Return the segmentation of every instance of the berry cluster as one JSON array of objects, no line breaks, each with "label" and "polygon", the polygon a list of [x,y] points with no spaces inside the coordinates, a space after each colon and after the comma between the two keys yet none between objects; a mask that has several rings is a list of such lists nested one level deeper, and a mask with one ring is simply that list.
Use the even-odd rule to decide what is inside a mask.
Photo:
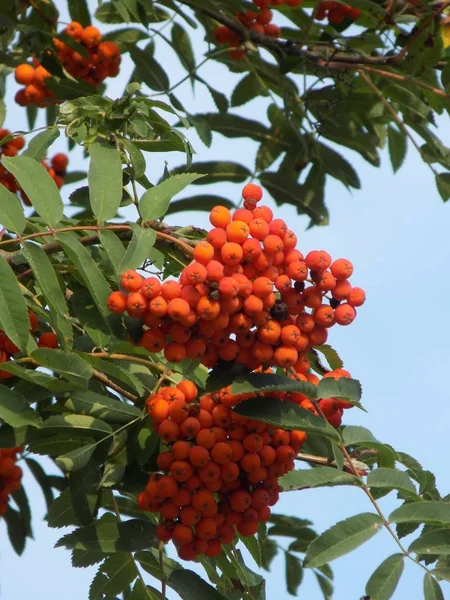
[{"label": "berry cluster", "polygon": [[9,495],[14,492],[19,490],[21,486],[22,470],[16,463],[17,459],[17,454],[24,449],[21,447],[8,449],[0,448],[0,516],[5,514],[7,510]]},{"label": "berry cluster", "polygon": [[[245,12],[239,11],[236,15],[240,22],[249,30],[265,35],[276,38],[280,37],[281,33],[280,27],[272,22],[273,14],[269,7],[285,4],[291,7],[299,7],[303,2],[303,0],[252,0],[258,10]],[[229,56],[234,59],[242,59],[245,55],[245,49],[241,48],[241,36],[226,26],[219,26],[214,29],[213,34],[214,39],[217,44],[230,44]]]},{"label": "berry cluster", "polygon": [[[53,39],[59,61],[64,68],[71,76],[84,81],[94,86],[98,86],[106,77],[114,77],[118,75],[121,59],[120,50],[117,44],[111,41],[102,41],[102,35],[96,27],[90,26],[84,28],[77,22],[70,22],[64,32],[83,47],[83,52],[79,52],[67,44],[56,38]],[[52,101],[53,93],[45,84],[45,80],[52,75],[34,58],[33,65],[26,63],[18,65],[15,70],[15,80],[26,87],[18,91],[15,98],[16,102],[23,107],[33,103],[42,107]]]},{"label": "berry cluster", "polygon": [[250,536],[257,532],[259,522],[269,520],[270,507],[277,503],[280,491],[278,478],[293,469],[295,457],[307,437],[303,431],[287,431],[238,415],[231,408],[252,394],[233,396],[228,388],[197,399],[198,391],[192,382],[184,380],[175,387],[162,387],[157,394],[147,397],[146,405],[155,429],[169,448],[158,456],[157,462],[160,473],[153,473],[145,489],[138,497],[139,506],[144,510],[159,513],[161,521],[157,531],[159,539],[165,542],[172,540],[176,544],[180,558],[190,561],[202,554],[212,557],[218,556],[222,550],[222,544],[232,543],[238,531],[241,536]]},{"label": "berry cluster", "polygon": [[[45,159],[42,163],[50,175],[54,180],[59,189],[64,185],[64,179],[69,160],[67,155],[63,153],[56,153],[48,163]],[[0,183],[12,192],[15,193],[19,192],[23,201],[27,205],[31,204],[28,198],[21,188],[13,175],[0,164]],[[25,141],[23,137],[16,137],[0,146],[0,156],[14,156],[25,146]],[[0,140],[6,138],[11,133],[8,129],[0,128]]]},{"label": "berry cluster", "polygon": [[[13,360],[13,355],[19,352],[19,349],[7,335],[0,328],[0,364],[5,363],[10,360]],[[37,339],[38,347],[55,349],[58,345],[57,335],[53,332],[49,331],[50,332],[42,332]],[[30,324],[30,332],[34,334],[39,327],[39,321],[37,317],[30,309],[28,312]],[[0,369],[0,380],[8,379],[14,377],[13,374]]]},{"label": "berry cluster", "polygon": [[332,25],[338,25],[344,22],[345,19],[354,20],[358,19],[361,14],[361,10],[348,5],[333,1],[324,1],[320,3],[316,15],[317,20],[322,20],[328,17],[328,22]]},{"label": "berry cluster", "polygon": [[122,275],[121,284],[125,292],[113,292],[108,299],[108,310],[118,313],[127,311],[130,316],[143,320],[146,327],[139,343],[151,353],[163,351],[167,360],[173,362],[198,358],[209,369],[220,361],[235,361],[253,370],[265,365],[287,369],[292,367],[299,373],[305,373],[310,366],[306,354],[310,349],[326,344],[329,328],[336,324],[349,325],[356,316],[356,308],[365,302],[364,290],[350,285],[349,278],[353,271],[352,263],[343,257],[332,262],[331,256],[323,250],[313,250],[305,256],[296,248],[297,237],[282,219],[274,218],[270,207],[256,205],[262,197],[261,187],[249,183],[243,190],[244,206],[233,213],[223,206],[214,207],[209,215],[213,228],[208,232],[206,240],[197,244],[193,252],[194,261],[182,271],[179,281],[167,280],[162,283],[155,277],[145,279],[135,271],[128,271]]}]

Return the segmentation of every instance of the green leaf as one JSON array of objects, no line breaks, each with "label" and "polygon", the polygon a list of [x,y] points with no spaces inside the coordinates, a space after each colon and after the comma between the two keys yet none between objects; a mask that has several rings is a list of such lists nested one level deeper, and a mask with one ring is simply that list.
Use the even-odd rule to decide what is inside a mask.
[{"label": "green leaf", "polygon": [[294,470],[281,477],[279,482],[282,488],[286,491],[325,486],[352,485],[360,485],[359,480],[353,475],[328,466],[321,466],[310,469]]},{"label": "green leaf", "polygon": [[389,600],[394,594],[404,569],[404,556],[401,554],[394,554],[383,561],[371,576],[366,586],[365,594],[375,600]]},{"label": "green leaf", "polygon": [[446,202],[450,197],[450,173],[444,173],[436,174],[435,178],[438,191],[443,201]]},{"label": "green leaf", "polygon": [[319,567],[357,548],[365,542],[372,538],[375,534],[379,532],[383,525],[383,521],[378,515],[371,513],[362,513],[340,522],[330,528],[312,542],[309,547],[305,557],[304,566],[310,568]]},{"label": "green leaf", "polygon": [[389,517],[389,522],[400,523],[404,522],[413,523],[424,523],[450,525],[450,504],[438,501],[425,501],[421,502],[416,502],[409,504],[405,504],[392,512]]},{"label": "green leaf", "polygon": [[406,156],[407,148],[407,138],[402,132],[395,129],[390,125],[388,128],[388,144],[389,154],[392,166],[394,173],[401,167],[403,163]]},{"label": "green leaf", "polygon": [[315,576],[318,584],[325,600],[332,600],[333,592],[334,591],[333,584],[326,578],[318,572],[314,571]]},{"label": "green leaf", "polygon": [[26,226],[26,221],[22,204],[17,195],[8,190],[5,186],[0,185],[0,224],[4,226],[9,232],[13,232],[18,234],[22,233]]},{"label": "green leaf", "polygon": [[92,368],[90,364],[78,355],[74,353],[56,349],[39,348],[31,354],[32,358],[41,366],[46,367],[55,372],[61,375],[78,387],[87,388],[92,374]]},{"label": "green leaf", "polygon": [[396,454],[391,447],[378,441],[368,429],[358,426],[345,426],[343,430],[344,445],[349,446],[361,446],[377,450],[379,456],[378,461],[380,466],[392,468],[395,466]]},{"label": "green leaf", "polygon": [[64,403],[64,407],[69,410],[76,413],[89,415],[103,420],[109,423],[115,423],[124,424],[141,417],[141,410],[120,400],[88,390],[89,391],[76,391],[72,393],[70,398]]},{"label": "green leaf", "polygon": [[24,244],[23,253],[28,262],[39,285],[47,303],[55,315],[57,333],[60,333],[59,339],[64,347],[68,346],[73,339],[72,327],[69,320],[70,316],[67,305],[53,266],[47,254],[42,250],[41,246],[27,242]]},{"label": "green leaf", "polygon": [[158,185],[151,188],[144,193],[140,200],[139,205],[141,217],[144,222],[157,219],[163,217],[166,213],[172,198],[197,179],[204,177],[204,175],[195,173],[181,173],[168,178]]},{"label": "green leaf", "polygon": [[128,552],[133,552],[145,549],[149,547],[158,545],[158,539],[156,535],[156,526],[148,521],[137,519],[131,519],[127,521],[118,523],[115,519],[113,521],[105,517],[91,525],[78,529],[62,538],[56,543],[55,547],[65,547],[69,549],[101,551],[105,553]]},{"label": "green leaf", "polygon": [[68,7],[71,20],[78,22],[84,27],[88,27],[91,23],[90,14],[86,0],[68,0]]},{"label": "green leaf", "polygon": [[367,486],[372,487],[391,489],[398,489],[416,495],[416,490],[413,484],[407,474],[396,469],[381,467],[369,473],[367,480]]},{"label": "green leaf", "polygon": [[77,525],[78,521],[75,515],[69,488],[66,488],[54,501],[51,505],[48,511],[47,518],[48,526],[51,528],[60,528],[72,525]]},{"label": "green leaf", "polygon": [[257,397],[243,402],[234,408],[237,413],[247,417],[271,424],[283,429],[292,430],[302,430],[308,433],[310,432],[332,440],[340,441],[339,433],[324,419],[314,415],[309,411],[298,406],[290,402],[284,402],[277,399],[265,397],[261,398]]},{"label": "green leaf", "polygon": [[450,568],[448,567],[437,567],[431,571],[432,574],[439,579],[442,579],[450,582]]},{"label": "green leaf", "polygon": [[336,350],[329,345],[324,344],[317,348],[316,347],[317,352],[320,352],[326,359],[329,365],[332,370],[343,368],[344,364],[342,360]]},{"label": "green leaf", "polygon": [[117,283],[120,281],[120,271],[118,268],[125,254],[125,248],[122,242],[116,234],[112,231],[104,230],[106,231],[100,231],[99,234],[101,244],[116,275]]},{"label": "green leaf", "polygon": [[58,189],[56,184],[42,164],[27,156],[17,156],[12,158],[5,157],[1,158],[5,168],[13,174],[24,191],[38,214],[42,217],[46,224],[52,227],[56,227],[63,215],[63,203]]},{"label": "green leaf", "polygon": [[231,390],[233,394],[257,393],[260,392],[268,393],[273,392],[281,392],[281,391],[302,393],[310,398],[316,398],[316,386],[308,382],[291,379],[283,375],[261,374],[255,374],[252,373],[240,376],[234,378],[234,382],[231,386]]},{"label": "green leaf", "polygon": [[192,571],[185,569],[177,569],[172,572],[167,582],[169,586],[177,592],[181,600],[228,600],[220,592],[212,587],[197,574]]},{"label": "green leaf", "polygon": [[253,536],[249,536],[241,537],[241,541],[246,548],[249,552],[257,565],[261,568],[261,560],[262,562],[260,544],[256,536],[252,535]]},{"label": "green leaf", "polygon": [[278,206],[287,203],[295,205],[299,214],[307,214],[312,220],[314,224],[321,224],[324,220],[324,216],[321,211],[315,208],[312,203],[304,201],[305,193],[304,186],[289,178],[281,172],[269,172],[265,171],[259,178],[261,183],[270,193]]},{"label": "green leaf", "polygon": [[139,29],[131,27],[126,28],[117,30],[106,33],[106,35],[102,36],[102,41],[114,41],[118,45],[122,52],[126,52],[129,44],[135,44],[140,41],[144,39],[148,38],[148,34],[145,32]]},{"label": "green leaf", "polygon": [[423,534],[417,539],[412,542],[408,550],[417,554],[430,555],[450,555],[450,529],[438,529],[440,530],[429,531]]},{"label": "green leaf", "polygon": [[267,89],[261,79],[253,73],[249,73],[242,79],[241,79],[234,89],[231,95],[231,105],[234,107],[241,106],[254,99],[267,94]]},{"label": "green leaf", "polygon": [[328,376],[320,381],[317,390],[317,398],[334,398],[332,397],[343,399],[358,406],[361,398],[362,390],[360,382],[356,380],[344,377],[337,380]]},{"label": "green leaf", "polygon": [[317,151],[318,157],[322,164],[323,169],[333,177],[341,181],[345,186],[360,189],[361,185],[358,175],[350,163],[346,160],[338,153],[329,147],[321,143],[316,143],[314,147]]},{"label": "green leaf", "polygon": [[196,63],[194,54],[190,38],[185,29],[175,22],[172,28],[171,33],[172,46],[178,57],[181,63],[188,72],[192,73],[195,71]]},{"label": "green leaf", "polygon": [[153,47],[153,43],[143,50],[135,45],[128,45],[128,50],[131,58],[136,66],[134,80],[145,83],[150,88],[157,91],[167,91],[170,86],[169,78],[161,66],[153,57],[151,51]]},{"label": "green leaf", "polygon": [[424,584],[423,588],[424,592],[424,600],[445,600],[443,593],[439,584],[436,580],[430,573],[426,573],[424,579]]},{"label": "green leaf", "polygon": [[89,443],[57,457],[56,462],[61,469],[66,472],[76,471],[86,466],[93,454],[96,448],[95,443]]},{"label": "green leaf", "polygon": [[22,156],[27,156],[39,162],[44,159],[49,148],[55,140],[59,137],[60,133],[58,127],[51,127],[41,132],[31,139],[26,150],[22,154]]},{"label": "green leaf", "polygon": [[84,282],[91,293],[93,299],[101,314],[105,316],[109,314],[107,307],[107,300],[112,290],[93,258],[89,251],[81,244],[76,236],[70,233],[61,233],[56,236],[64,251],[77,269]]},{"label": "green leaf", "polygon": [[[211,161],[213,162],[194,163],[192,166],[196,173],[205,175],[200,179],[196,180],[196,184],[199,185],[231,181],[235,183],[241,183],[251,176],[251,172],[244,166],[230,161]],[[173,171],[173,173],[181,173],[185,171],[185,167],[181,167]]]},{"label": "green leaf", "polygon": [[117,553],[108,557],[100,567],[90,587],[89,600],[102,600],[105,596],[110,597],[116,596],[122,593],[134,580],[139,574],[132,555],[128,553]]},{"label": "green leaf", "polygon": [[33,475],[36,481],[40,487],[44,496],[46,504],[48,510],[54,499],[51,485],[48,477],[41,465],[33,459],[27,458],[25,461],[29,469]]},{"label": "green leaf", "polygon": [[149,256],[149,250],[154,246],[156,239],[156,231],[151,228],[143,228],[136,225],[133,228],[133,235],[131,240],[128,245],[127,249],[118,267],[119,275],[130,269],[135,269],[142,266],[144,262]]},{"label": "green leaf", "polygon": [[23,396],[17,392],[6,387],[7,386],[0,385],[0,419],[1,419],[13,427],[16,428],[27,426],[38,427],[38,428],[42,426],[42,420],[39,414],[31,408]]},{"label": "green leaf", "polygon": [[103,437],[111,436],[113,432],[112,428],[102,420],[85,415],[68,414],[66,415],[57,415],[49,417],[44,421],[43,428],[56,433],[64,433],[65,435],[77,432],[84,435],[88,435]]},{"label": "green leaf", "polygon": [[3,517],[6,523],[8,535],[10,541],[16,553],[20,556],[25,548],[26,538],[26,531],[25,526],[18,511],[9,506],[8,506],[7,510]]},{"label": "green leaf", "polygon": [[28,315],[28,310],[17,279],[11,267],[6,261],[4,257],[0,255],[0,326],[6,334],[22,351],[29,350],[33,350],[36,346],[34,340],[30,335],[30,323]]},{"label": "green leaf", "polygon": [[99,551],[93,551],[73,550],[72,553],[72,559],[71,557],[72,566],[76,568],[85,568],[99,563],[103,561],[105,557],[104,553]]},{"label": "green leaf", "polygon": [[[211,129],[220,133],[227,138],[237,138],[246,137],[258,142],[265,141],[270,141],[275,142],[269,129],[260,122],[256,120],[247,119],[235,114],[230,114],[206,113],[196,115],[197,118],[201,118],[207,121]],[[290,145],[285,142],[281,142],[285,150],[289,149]]]},{"label": "green leaf", "polygon": [[89,145],[90,161],[88,175],[89,193],[92,210],[100,224],[111,219],[117,214],[122,198],[122,168],[120,154],[116,148],[105,143],[96,143]]},{"label": "green leaf", "polygon": [[214,207],[218,205],[224,206],[229,209],[236,208],[233,202],[220,196],[212,195],[198,195],[171,202],[170,203],[165,215],[169,215],[181,212],[196,210],[209,211]]},{"label": "green leaf", "polygon": [[285,552],[285,574],[286,578],[287,590],[290,595],[297,596],[298,587],[299,587],[302,581],[303,575],[303,570],[299,559],[295,556],[289,552]]}]

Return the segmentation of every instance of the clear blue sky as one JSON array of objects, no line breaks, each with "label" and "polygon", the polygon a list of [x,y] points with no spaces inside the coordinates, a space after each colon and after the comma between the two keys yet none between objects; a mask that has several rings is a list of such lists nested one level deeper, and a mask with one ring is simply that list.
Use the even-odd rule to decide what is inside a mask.
[{"label": "clear blue sky", "polygon": [[[448,427],[450,408],[441,383],[448,367],[448,345],[450,322],[446,315],[450,286],[448,272],[450,207],[443,204],[438,196],[432,175],[413,149],[409,147],[406,164],[396,176],[392,174],[387,153],[383,153],[382,169],[374,169],[353,153],[347,152],[362,180],[362,190],[351,193],[334,180],[328,183],[326,199],[331,215],[331,226],[304,231],[308,222],[289,205],[277,209],[269,196],[266,202],[297,232],[300,250],[325,249],[335,257],[347,256],[356,265],[352,282],[366,289],[368,299],[351,328],[332,328],[330,341],[344,359],[346,368],[363,384],[363,402],[369,413],[346,411],[346,423],[366,426],[381,440],[416,457],[436,475],[442,493],[446,494],[448,479]],[[49,530],[43,520],[45,509],[42,497],[31,476],[26,474],[24,482],[33,506],[35,541],[29,543],[22,558],[17,558],[7,542],[4,525],[0,523],[0,599],[27,600],[31,597],[49,600],[80,600],[86,598],[95,569],[75,570],[70,566],[70,553],[61,549],[53,549],[54,542],[66,531]],[[331,490],[312,490],[284,494],[274,511],[311,519],[319,532],[354,514],[373,511],[361,490],[335,488]],[[336,585],[335,600],[358,600],[371,573],[384,558],[398,551],[387,532],[383,531],[354,553],[333,562]],[[255,148],[251,142],[225,139],[215,133],[213,148],[205,149],[192,130],[189,135],[197,152],[196,160],[235,160],[252,168]],[[422,569],[408,564],[395,596],[397,600],[422,598]],[[284,583],[284,558],[274,560],[271,574],[267,574],[267,599],[288,598]],[[187,83],[177,92],[191,112],[206,112],[212,108],[209,93],[198,87],[194,97]],[[200,74],[219,90],[231,90],[238,79],[216,64],[202,68]],[[171,168],[182,163],[182,155],[172,153],[159,157],[148,155],[148,176],[152,181],[160,177],[165,159]],[[8,113],[5,125],[14,130],[24,128],[24,111],[10,103],[16,88],[11,76],[8,82]],[[164,51],[164,64],[173,84],[185,74],[166,46],[158,43],[159,58]],[[183,213],[168,219],[171,224],[208,226],[207,215],[199,213]],[[299,596],[313,600],[320,599],[321,595],[312,576],[307,573]],[[265,118],[265,100],[253,102],[238,112],[253,118]],[[239,200],[240,185],[226,184],[209,190],[234,200]],[[120,95],[125,79],[121,76],[110,85],[108,93],[112,98]],[[71,154],[70,169],[83,168],[80,151]],[[395,505],[395,494],[379,502],[387,514]],[[448,144],[450,129],[447,121],[440,121],[440,134]],[[185,196],[210,191],[204,186],[192,186]],[[128,75],[132,71],[126,59],[121,70]],[[75,186],[63,187],[63,196],[67,197]],[[65,150],[65,142],[58,142],[52,149]],[[444,594],[450,596],[450,584],[443,584]]]}]

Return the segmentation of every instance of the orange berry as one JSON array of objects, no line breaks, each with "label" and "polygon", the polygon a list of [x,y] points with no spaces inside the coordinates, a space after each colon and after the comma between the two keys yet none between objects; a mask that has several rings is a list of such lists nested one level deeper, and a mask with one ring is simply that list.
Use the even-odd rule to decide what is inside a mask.
[{"label": "orange berry", "polygon": [[195,527],[196,533],[199,538],[203,540],[210,540],[215,537],[217,530],[217,526],[214,518],[202,518]]},{"label": "orange berry", "polygon": [[66,154],[62,153],[56,153],[51,160],[52,167],[54,168],[56,172],[64,172],[67,168],[69,161],[69,160]]},{"label": "orange berry", "polygon": [[240,263],[243,258],[243,252],[242,248],[238,243],[232,242],[226,242],[220,251],[222,260],[225,265],[236,265]]},{"label": "orange berry", "polygon": [[161,295],[164,299],[168,301],[172,300],[181,296],[181,291],[182,287],[177,281],[173,280],[169,280],[164,282],[161,286]]},{"label": "orange berry", "polygon": [[193,472],[191,465],[187,461],[181,460],[176,460],[172,462],[170,468],[170,472],[174,479],[178,482],[184,482],[192,476]]},{"label": "orange berry", "polygon": [[225,229],[232,219],[230,211],[226,207],[220,206],[216,206],[211,210],[210,215],[210,221],[213,226]]},{"label": "orange berry", "polygon": [[34,78],[35,70],[33,66],[26,63],[24,63],[17,66],[14,71],[15,78],[16,82],[23,85],[28,86],[33,83]]},{"label": "orange berry", "polygon": [[194,539],[194,535],[193,531],[190,526],[188,526],[182,523],[178,523],[173,530],[173,534],[172,538],[175,543],[182,545],[186,544],[190,544]]},{"label": "orange berry", "polygon": [[121,284],[122,288],[130,292],[135,292],[139,291],[142,284],[144,278],[134,270],[128,270],[121,276]]},{"label": "orange berry", "polygon": [[198,390],[195,384],[189,380],[186,379],[177,384],[177,388],[184,394],[186,403],[190,403],[192,402],[197,398]]},{"label": "orange berry", "polygon": [[40,335],[38,342],[38,346],[41,347],[47,348],[54,349],[58,347],[58,342],[57,335],[53,332],[45,332]]},{"label": "orange berry", "polygon": [[366,297],[365,293],[363,289],[358,287],[353,287],[350,291],[347,297],[347,303],[354,307],[358,307],[364,304]]},{"label": "orange berry", "polygon": [[356,312],[354,308],[349,303],[345,303],[339,305],[335,310],[335,321],[340,325],[348,325],[353,322],[356,316]]},{"label": "orange berry", "polygon": [[160,425],[158,431],[159,436],[166,442],[171,442],[177,439],[179,435],[179,428],[178,424],[166,419]]},{"label": "orange berry", "polygon": [[198,243],[195,247],[193,252],[193,256],[195,260],[199,263],[203,264],[207,264],[211,260],[213,259],[214,255],[214,248],[211,244],[206,241]]},{"label": "orange berry", "polygon": [[190,307],[187,301],[186,301],[181,298],[175,298],[170,300],[167,307],[167,315],[175,321],[180,321],[190,313]]},{"label": "orange berry", "polygon": [[333,275],[337,280],[346,280],[352,275],[353,271],[353,266],[351,262],[344,258],[335,260],[332,264],[330,268]]},{"label": "orange berry", "polygon": [[[201,517],[201,513],[199,509],[195,508],[195,506],[186,506],[181,509],[180,514],[180,519],[182,524],[189,527],[194,525],[200,521]],[[196,504],[200,504],[200,501],[196,501]],[[194,501],[195,494],[192,498]]]},{"label": "orange berry", "polygon": [[101,33],[96,27],[92,26],[88,26],[81,32],[81,40],[84,45],[90,48],[95,46],[99,44],[101,40]]},{"label": "orange berry", "polygon": [[217,442],[211,450],[211,457],[218,465],[223,465],[231,461],[232,457],[232,452],[231,448],[228,443],[224,442]]},{"label": "orange berry", "polygon": [[232,493],[229,498],[229,502],[231,509],[237,512],[242,512],[250,507],[252,499],[250,494],[247,491],[239,490]]},{"label": "orange berry", "polygon": [[335,313],[332,307],[328,305],[322,304],[314,310],[313,315],[316,324],[322,327],[330,327],[334,324],[335,320]]},{"label": "orange berry", "polygon": [[124,293],[119,291],[115,291],[110,294],[107,301],[107,306],[109,311],[119,314],[125,312],[127,305],[127,300],[128,296]]},{"label": "orange berry", "polygon": [[179,344],[175,342],[171,342],[164,348],[164,355],[167,361],[177,363],[181,362],[184,360],[186,353],[184,344]]},{"label": "orange berry", "polygon": [[234,242],[238,244],[242,244],[249,237],[250,231],[248,224],[243,221],[233,220],[226,228],[226,233],[228,242]]},{"label": "orange berry", "polygon": [[208,243],[213,246],[214,250],[218,250],[226,243],[227,239],[225,230],[220,228],[212,228],[208,233],[206,238]]}]

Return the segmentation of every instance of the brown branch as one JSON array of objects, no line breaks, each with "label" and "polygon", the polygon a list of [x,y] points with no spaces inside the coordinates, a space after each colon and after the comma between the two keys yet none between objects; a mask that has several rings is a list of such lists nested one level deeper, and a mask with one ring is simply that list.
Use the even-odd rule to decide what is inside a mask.
[{"label": "brown branch", "polygon": [[[285,57],[298,57],[323,67],[329,66],[329,61],[324,53],[298,47],[307,44],[307,40],[300,41],[296,40],[280,40],[245,28],[238,19],[229,17],[222,13],[206,7],[200,7],[190,0],[180,0],[180,3],[199,11],[240,35],[244,43],[249,42],[263,47]],[[333,67],[346,69],[348,65],[371,65],[378,66],[395,65],[405,57],[413,40],[412,38],[405,47],[397,54],[386,56],[372,56],[357,54],[348,54],[341,52],[335,52],[335,47],[329,46],[328,51],[333,50]],[[450,0],[446,0],[429,19],[431,20],[443,12],[450,4]],[[438,62],[434,68],[443,68],[446,62]],[[423,26],[419,32],[414,34],[414,40],[423,30]]]},{"label": "brown branch", "polygon": [[[294,459],[313,464],[323,466],[328,466],[334,468],[338,468],[336,462],[331,460],[326,457],[312,455],[300,453],[298,453]],[[365,463],[352,459],[352,465],[345,459],[344,464],[345,470],[351,470],[353,464],[360,472],[366,472],[370,469]]]},{"label": "brown branch", "polygon": [[435,19],[448,7],[450,6],[450,0],[446,0],[437,8],[435,12],[426,19],[411,36],[408,41],[402,49],[396,56],[395,62],[401,61],[407,54],[412,45],[421,34],[430,24]]},{"label": "brown branch", "polygon": [[113,382],[105,375],[101,372],[95,369],[93,371],[93,377],[107,386],[134,402],[136,402],[139,398],[135,395],[125,390]]},{"label": "brown branch", "polygon": [[[58,233],[78,231],[105,231],[110,230],[118,232],[118,237],[124,241],[131,239],[133,229],[128,225],[109,225],[105,226],[79,226],[69,227],[36,233],[21,237],[8,239],[0,242],[0,246],[15,243],[21,243],[26,240],[53,235]],[[163,242],[176,245],[182,249],[189,257],[192,257],[193,251],[193,247],[188,243],[164,231],[160,231],[161,223],[156,223],[151,226],[156,232],[156,238]],[[100,244],[100,239],[98,235],[90,235],[78,238],[78,241],[84,246],[90,246]],[[60,252],[62,248],[59,242],[51,242],[41,246],[42,250],[48,255]],[[0,249],[0,255],[12,266],[15,257],[21,254],[20,250],[13,252],[5,252]],[[24,277],[32,274],[32,270],[28,269],[17,276]],[[166,226],[164,230],[173,232],[177,230]]]}]

